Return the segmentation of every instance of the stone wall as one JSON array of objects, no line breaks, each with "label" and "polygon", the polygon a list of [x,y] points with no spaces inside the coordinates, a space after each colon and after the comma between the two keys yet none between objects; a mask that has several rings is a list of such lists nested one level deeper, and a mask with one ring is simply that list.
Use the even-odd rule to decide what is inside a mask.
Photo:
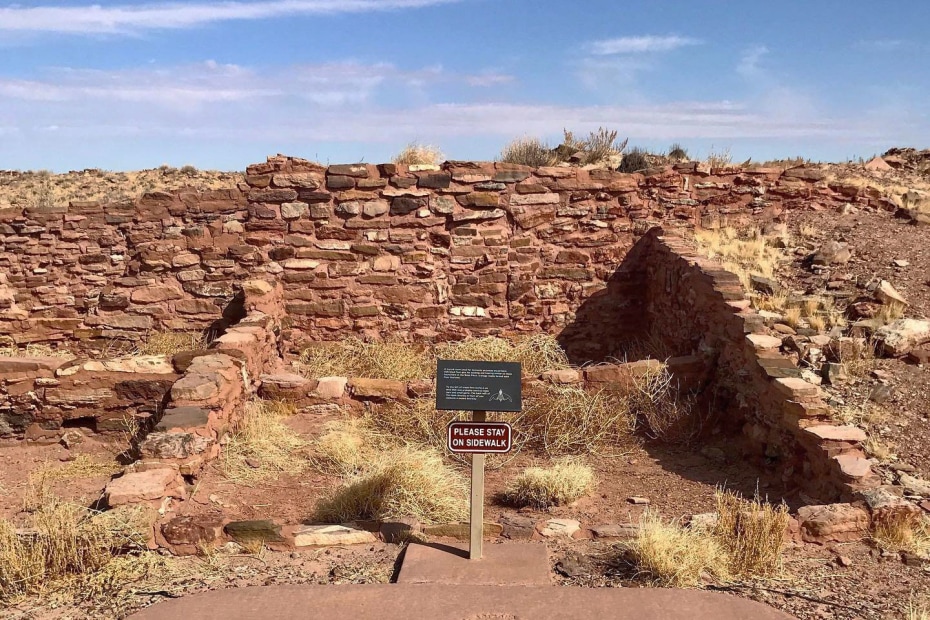
[{"label": "stone wall", "polygon": [[693,248],[681,239],[663,236],[657,228],[643,238],[635,250],[641,261],[634,265],[625,265],[618,273],[636,273],[642,290],[645,319],[658,346],[674,356],[680,365],[703,369],[692,386],[724,421],[742,430],[751,452],[770,467],[780,472],[785,482],[796,484],[810,496],[830,500],[847,499],[880,483],[861,447],[867,435],[855,426],[836,426],[830,407],[824,402],[820,388],[803,380],[795,363],[780,352],[783,340],[768,333],[763,317],[750,307],[750,301],[736,275],[721,269],[717,264],[696,255]]},{"label": "stone wall", "polygon": [[564,332],[564,343],[578,361],[598,354],[590,335],[617,323],[635,325],[638,309],[610,302],[607,313],[591,313],[579,321],[576,313],[583,302],[602,295],[636,239],[654,225],[674,227],[774,217],[786,209],[851,201],[886,209],[888,200],[853,186],[827,182],[821,169],[705,169],[695,163],[653,169],[637,174],[560,167],[537,169],[505,164],[449,162],[441,166],[339,165],[326,168],[301,159],[279,156],[247,168],[247,183],[225,191],[149,193],[132,202],[0,210],[0,340],[16,343],[62,343],[73,349],[105,348],[114,340],[139,340],[148,330],[221,329],[244,316],[239,283],[251,277],[283,284],[292,342],[302,338],[335,339],[350,331],[368,334],[445,338],[510,331]]}]

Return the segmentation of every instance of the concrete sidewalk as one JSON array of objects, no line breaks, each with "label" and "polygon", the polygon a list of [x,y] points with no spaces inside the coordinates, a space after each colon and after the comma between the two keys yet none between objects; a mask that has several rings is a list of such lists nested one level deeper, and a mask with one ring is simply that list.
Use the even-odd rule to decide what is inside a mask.
[{"label": "concrete sidewalk", "polygon": [[180,618],[198,620],[556,620],[792,620],[791,616],[759,603],[729,595],[701,591],[645,588],[609,588],[591,589],[571,587],[465,586],[380,584],[374,585],[272,586],[212,591],[155,605],[131,616],[131,620],[172,620]]}]

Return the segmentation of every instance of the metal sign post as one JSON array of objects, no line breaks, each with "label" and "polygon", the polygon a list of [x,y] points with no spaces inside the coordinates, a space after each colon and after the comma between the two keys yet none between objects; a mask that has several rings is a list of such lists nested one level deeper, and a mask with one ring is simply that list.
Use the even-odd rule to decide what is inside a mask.
[{"label": "metal sign post", "polygon": [[454,453],[471,454],[470,535],[469,560],[481,559],[483,554],[485,457],[487,453],[506,453],[511,450],[513,433],[509,423],[487,422],[487,410],[520,412],[522,408],[522,396],[521,367],[520,363],[439,360],[437,370],[436,406],[438,410],[472,410],[472,420],[468,422],[451,422],[448,426],[448,449]]}]

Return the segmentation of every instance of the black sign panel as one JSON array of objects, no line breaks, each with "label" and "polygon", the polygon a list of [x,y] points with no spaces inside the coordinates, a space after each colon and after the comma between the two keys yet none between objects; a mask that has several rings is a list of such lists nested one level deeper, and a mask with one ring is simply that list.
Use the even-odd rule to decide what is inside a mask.
[{"label": "black sign panel", "polygon": [[436,384],[436,409],[441,410],[458,410],[519,412],[522,408],[521,364],[512,362],[499,362],[438,360]]}]

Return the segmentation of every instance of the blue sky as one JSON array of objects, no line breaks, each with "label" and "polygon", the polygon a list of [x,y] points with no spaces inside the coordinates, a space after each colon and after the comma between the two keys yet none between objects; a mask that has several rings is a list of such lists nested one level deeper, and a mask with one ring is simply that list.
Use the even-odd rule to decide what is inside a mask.
[{"label": "blue sky", "polygon": [[602,126],[615,128],[634,145],[663,150],[677,140],[697,155],[728,148],[736,160],[802,155],[827,161],[869,156],[895,145],[930,146],[930,48],[927,37],[930,4],[916,0],[877,4],[858,0],[832,1],[730,2],[708,0],[629,2],[614,0],[271,0],[159,2],[59,0],[54,4],[0,1],[0,169],[120,169],[189,164],[204,168],[238,169],[278,152],[330,162],[384,162],[411,140],[437,144],[450,159],[493,159],[508,140],[525,134],[556,140],[564,126],[582,134]]}]

